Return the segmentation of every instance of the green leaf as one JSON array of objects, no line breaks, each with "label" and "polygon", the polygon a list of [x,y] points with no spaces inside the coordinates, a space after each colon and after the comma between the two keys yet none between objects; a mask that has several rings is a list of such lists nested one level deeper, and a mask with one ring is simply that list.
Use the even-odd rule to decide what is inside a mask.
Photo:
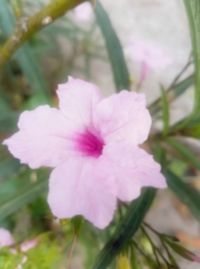
[{"label": "green leaf", "polygon": [[[192,75],[189,76],[175,85],[171,88],[167,90],[166,94],[167,96],[167,100],[170,102],[174,100],[186,91],[189,87],[193,85],[194,80],[194,76]],[[150,112],[152,115],[156,115],[157,114],[161,111],[162,107],[162,98],[159,98],[153,102],[149,107]]]},{"label": "green leaf", "polygon": [[[14,57],[24,74],[29,84],[31,89],[34,91],[47,91],[47,85],[40,67],[39,61],[38,61],[33,49],[30,44],[30,42],[29,42],[19,49]],[[2,30],[5,36],[9,36],[12,33],[16,20],[11,8],[9,2],[4,0],[0,0],[0,27]]]},{"label": "green leaf", "polygon": [[7,177],[14,174],[14,173],[18,172],[20,168],[20,164],[18,160],[14,159],[8,159],[10,160],[5,160],[0,162],[0,178],[3,177]]},{"label": "green leaf", "polygon": [[174,193],[177,198],[189,208],[191,212],[198,221],[200,221],[200,193],[191,186],[188,184],[184,182],[177,176],[172,172],[170,171],[166,171],[165,173],[167,180],[168,185],[169,187]]},{"label": "green leaf", "polygon": [[148,187],[138,199],[131,204],[129,209],[126,215],[122,220],[117,229],[113,235],[101,251],[95,263],[92,268],[95,269],[106,269],[111,263],[118,254],[125,248],[137,231],[141,224],[145,216],[151,205],[156,193],[155,189],[149,188]]},{"label": "green leaf", "polygon": [[14,131],[13,130],[16,125],[16,121],[18,114],[12,110],[8,102],[3,98],[3,93],[1,97],[0,95],[0,132]]},{"label": "green leaf", "polygon": [[198,169],[200,169],[200,162],[199,160],[191,150],[183,144],[176,139],[172,138],[167,138],[165,141],[174,149],[179,153],[181,157]]},{"label": "green leaf", "polygon": [[199,32],[200,26],[200,1],[198,0],[184,0],[185,5],[187,12],[190,28],[192,44],[193,51],[193,55],[195,67],[195,91],[194,110],[194,116],[196,113],[200,113],[200,30]]},{"label": "green leaf", "polygon": [[30,86],[33,91],[47,91],[47,85],[41,70],[41,68],[33,49],[30,45],[29,43],[28,43],[18,50],[15,56],[15,60],[16,59],[26,78]]},{"label": "green leaf", "polygon": [[[29,184],[26,188],[21,191],[17,190],[13,190],[12,192],[12,196],[8,194],[8,199],[4,199],[4,200],[0,205],[0,221],[1,221],[11,214],[15,212],[21,208],[22,207],[30,203],[38,197],[47,190],[47,180],[42,179],[44,180],[39,180],[34,183]],[[3,190],[1,185],[1,191],[3,194]]]},{"label": "green leaf", "polygon": [[123,50],[118,37],[107,14],[105,10],[101,4],[98,0],[96,2],[95,8],[96,18],[102,33],[104,37],[110,62],[112,67],[113,75],[117,91],[119,91],[123,89],[125,89],[129,90],[130,88],[130,78],[129,73],[123,52]]},{"label": "green leaf", "polygon": [[190,137],[197,138],[199,139],[200,137],[200,123],[195,125],[194,125],[190,127],[184,128],[181,132],[182,135]]},{"label": "green leaf", "polygon": [[169,106],[166,93],[164,89],[162,88],[161,87],[162,97],[162,110],[163,114],[162,112],[163,116],[162,114],[163,118],[163,135],[166,136],[169,132]]},{"label": "green leaf", "polygon": [[165,241],[170,247],[173,250],[179,255],[186,259],[190,261],[195,261],[195,260],[199,262],[200,260],[200,258],[190,251],[188,250],[179,243],[176,242],[178,241],[171,240],[168,238],[166,238]]}]

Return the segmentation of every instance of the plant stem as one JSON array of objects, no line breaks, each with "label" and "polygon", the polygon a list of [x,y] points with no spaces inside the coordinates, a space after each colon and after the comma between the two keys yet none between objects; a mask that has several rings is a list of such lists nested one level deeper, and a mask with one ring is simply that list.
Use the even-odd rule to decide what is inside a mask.
[{"label": "plant stem", "polygon": [[[175,77],[171,83],[166,89],[166,92],[169,102],[173,101],[174,99],[180,95],[180,94],[179,90],[177,93],[176,88],[178,85],[182,83],[178,81],[182,76],[188,69],[191,66],[192,62],[191,58],[191,54],[190,54],[186,63],[180,71]],[[150,103],[149,109],[154,116],[160,111],[161,107],[161,99],[159,96],[159,98],[155,100],[151,105]],[[183,80],[183,81],[188,79],[189,77]]]},{"label": "plant stem", "polygon": [[16,24],[16,28],[13,33],[5,43],[0,49],[0,69],[2,68],[15,52],[21,45],[32,37],[32,35],[65,14],[69,10],[73,8],[86,0],[53,0],[41,10],[34,15],[27,19],[27,21],[20,21]]}]

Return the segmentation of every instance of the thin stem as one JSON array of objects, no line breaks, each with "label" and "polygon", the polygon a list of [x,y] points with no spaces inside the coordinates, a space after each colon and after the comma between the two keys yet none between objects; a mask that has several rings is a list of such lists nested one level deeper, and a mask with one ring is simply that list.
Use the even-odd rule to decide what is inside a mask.
[{"label": "thin stem", "polygon": [[168,261],[162,253],[154,243],[149,235],[143,227],[141,227],[141,229],[144,234],[149,241],[152,247],[155,257],[157,256],[157,252],[159,254],[162,259],[166,264],[169,269],[170,267],[170,265]]},{"label": "thin stem", "polygon": [[142,224],[148,228],[159,237],[161,236],[159,235],[162,235],[147,223],[145,222]]},{"label": "thin stem", "polygon": [[[174,100],[177,95],[176,94],[176,93],[172,96],[171,92],[172,93],[176,87],[180,82],[178,82],[181,77],[187,70],[191,64],[192,63],[191,58],[191,54],[190,54],[188,59],[186,63],[181,70],[173,80],[169,86],[167,87],[166,92],[168,99],[170,102]],[[159,98],[155,100],[151,105],[150,103],[149,109],[151,112],[151,114],[156,115],[159,111],[160,109],[161,99],[159,96]]]},{"label": "thin stem", "polygon": [[149,261],[150,257],[143,251],[135,241],[135,240],[130,241],[132,242],[132,243],[141,255],[148,261]]},{"label": "thin stem", "polygon": [[41,10],[34,15],[30,17],[27,21],[20,22],[20,21],[16,24],[16,28],[14,32],[1,48],[0,51],[0,69],[2,68],[15,52],[21,45],[32,37],[35,33],[56,20],[57,19],[62,16],[69,10],[73,8],[79,4],[85,1],[86,0],[53,0]]},{"label": "thin stem", "polygon": [[192,63],[192,59],[191,58],[192,55],[191,52],[186,63],[180,71],[175,77],[172,82],[168,87],[167,90],[169,90],[173,88],[174,86],[175,85],[176,85],[183,74],[185,73]]},{"label": "thin stem", "polygon": [[73,238],[72,245],[70,250],[67,256],[67,267],[65,268],[70,269],[71,269],[71,264],[74,250],[76,245],[77,239],[77,234],[75,234]]}]

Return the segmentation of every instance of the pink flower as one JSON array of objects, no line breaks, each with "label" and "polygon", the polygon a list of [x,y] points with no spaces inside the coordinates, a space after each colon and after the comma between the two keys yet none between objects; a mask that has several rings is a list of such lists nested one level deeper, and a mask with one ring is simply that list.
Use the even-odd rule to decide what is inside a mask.
[{"label": "pink flower", "polygon": [[140,40],[132,43],[128,46],[127,51],[127,52],[132,60],[133,61],[138,63],[142,65],[141,66],[140,83],[144,81],[146,78],[150,70],[160,70],[166,68],[171,62],[171,60],[161,48],[156,44],[144,40]]},{"label": "pink flower", "polygon": [[86,3],[81,4],[74,9],[75,18],[79,21],[82,22],[86,22],[90,20],[92,15],[92,8],[90,3],[86,2]]},{"label": "pink flower", "polygon": [[36,247],[38,243],[38,240],[36,239],[31,239],[33,240],[29,240],[24,242],[20,245],[20,249],[22,252],[26,252],[30,250],[31,249]]},{"label": "pink flower", "polygon": [[99,89],[93,84],[77,79],[69,78],[67,83],[59,85],[57,93],[59,100],[59,109],[52,108],[47,105],[41,106],[32,111],[26,111],[21,114],[18,124],[19,131],[8,139],[4,141],[13,155],[32,168],[37,168],[43,166],[53,167],[54,169],[50,176],[48,202],[54,215],[59,218],[70,218],[77,215],[81,215],[98,227],[103,229],[111,222],[117,205],[117,200],[128,202],[138,197],[142,187],[151,186],[163,189],[166,185],[165,179],[160,172],[160,165],[155,162],[151,156],[138,146],[147,139],[151,124],[151,117],[145,106],[145,95],[124,90],[107,98],[102,99]]},{"label": "pink flower", "polygon": [[13,244],[14,244],[14,240],[10,232],[7,230],[3,228],[0,228],[0,248],[2,247],[9,246]]}]

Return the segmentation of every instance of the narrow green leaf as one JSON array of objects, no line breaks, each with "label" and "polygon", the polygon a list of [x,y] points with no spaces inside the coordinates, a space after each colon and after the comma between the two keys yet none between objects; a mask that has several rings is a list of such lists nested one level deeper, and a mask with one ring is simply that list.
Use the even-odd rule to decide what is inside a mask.
[{"label": "narrow green leaf", "polygon": [[186,136],[197,138],[200,138],[200,114],[195,115],[197,116],[192,117],[192,118],[185,128],[182,128],[181,132],[180,133],[181,135]]},{"label": "narrow green leaf", "polygon": [[[37,58],[32,47],[31,48],[30,42],[29,42],[19,49],[14,57],[21,69],[27,80],[29,84],[31,89],[34,91],[47,91],[47,85],[46,83],[40,67],[39,61],[37,61]],[[16,22],[16,19],[13,13],[10,5],[8,1],[2,0],[0,0],[0,27],[5,37],[9,36],[12,32]]]},{"label": "narrow green leaf", "polygon": [[187,162],[191,164],[198,169],[200,169],[200,161],[196,155],[187,147],[176,139],[172,138],[167,138],[165,141],[174,149],[180,154],[180,156],[184,158]]},{"label": "narrow green leaf", "polygon": [[28,43],[18,50],[15,56],[15,60],[16,59],[26,78],[32,90],[35,91],[41,92],[41,91],[45,92],[46,91],[47,93],[47,85],[41,70],[41,68],[33,49],[30,45],[29,43]]},{"label": "narrow green leaf", "polygon": [[[171,88],[166,91],[168,101],[171,102],[184,93],[189,87],[193,85],[194,80],[194,76],[192,75],[189,76],[175,85]],[[162,107],[162,100],[160,96],[159,98],[152,103],[149,107],[150,112],[152,115],[156,115],[157,114],[161,111]]]},{"label": "narrow green leaf", "polygon": [[162,114],[163,122],[163,135],[166,136],[169,132],[169,106],[166,93],[164,89],[162,88],[161,87],[162,99],[162,112],[163,116]]},{"label": "narrow green leaf", "polygon": [[123,50],[118,37],[113,27],[109,17],[100,2],[100,1],[97,0],[96,3],[95,8],[96,18],[102,33],[104,37],[110,62],[112,67],[113,75],[117,91],[119,91],[123,89],[125,89],[129,90],[130,88],[130,78],[129,73],[123,52]]},{"label": "narrow green leaf", "polygon": [[173,250],[179,255],[184,258],[190,261],[194,261],[196,259],[199,263],[199,259],[200,260],[198,256],[197,256],[193,253],[181,245],[179,242],[171,240],[168,237],[165,241],[170,247]]},{"label": "narrow green leaf", "polygon": [[200,113],[200,33],[199,28],[200,30],[200,1],[198,0],[184,0],[185,5],[187,12],[190,28],[192,44],[193,51],[193,55],[195,67],[195,91],[194,110],[194,116],[196,113]]},{"label": "narrow green leaf", "polygon": [[22,192],[18,193],[18,195],[16,196],[14,196],[10,199],[1,204],[0,205],[0,221],[1,221],[11,214],[15,212],[21,208],[22,207],[31,202],[43,193],[44,193],[47,188],[47,180],[41,180],[37,182],[30,185],[27,189]]},{"label": "narrow green leaf", "polygon": [[6,177],[10,176],[19,171],[20,167],[20,164],[18,160],[14,159],[8,159],[10,160],[5,160],[0,162],[0,178],[5,177]]},{"label": "narrow green leaf", "polygon": [[110,239],[101,251],[95,263],[92,268],[95,269],[106,269],[111,263],[114,259],[127,245],[135,234],[140,226],[145,216],[151,205],[156,193],[155,189],[149,188],[148,187],[138,199],[131,204],[129,209],[126,215],[122,220],[118,228]]},{"label": "narrow green leaf", "polygon": [[169,188],[173,191],[176,197],[180,199],[180,201],[186,205],[197,220],[200,221],[200,193],[191,186],[188,184],[184,182],[177,176],[172,172],[170,171],[166,171],[165,173],[167,180]]},{"label": "narrow green leaf", "polygon": [[200,137],[200,123],[198,124],[197,124],[187,128],[187,127],[182,130],[181,133],[182,135],[190,137],[197,138],[199,139]]}]

